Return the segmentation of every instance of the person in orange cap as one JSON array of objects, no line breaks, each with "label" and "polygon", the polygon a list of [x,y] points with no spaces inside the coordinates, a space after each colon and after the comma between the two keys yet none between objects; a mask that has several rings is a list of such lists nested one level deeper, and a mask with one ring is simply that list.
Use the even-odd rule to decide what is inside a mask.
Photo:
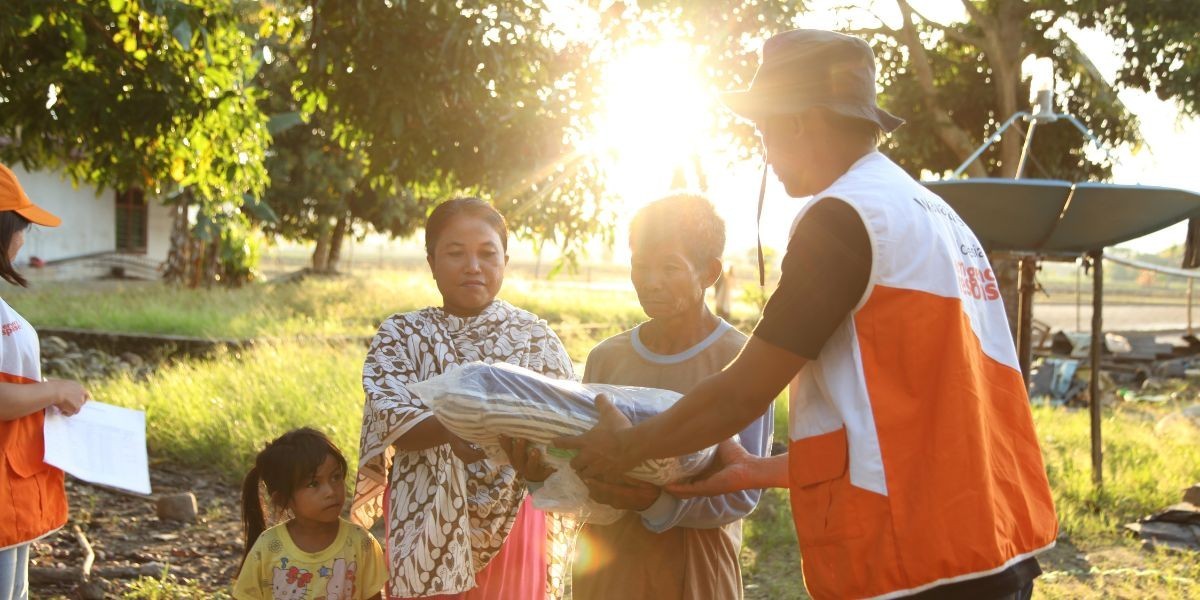
[{"label": "person in orange cap", "polygon": [[[678,497],[768,487],[788,487],[807,589],[814,598],[955,598],[1028,600],[1040,570],[1036,556],[1056,543],[1057,521],[1023,379],[992,269],[977,237],[950,207],[877,149],[878,139],[904,122],[876,105],[875,60],[869,46],[859,38],[828,31],[796,30],[778,34],[764,43],[760,67],[749,89],[724,95],[726,106],[756,124],[769,165],[792,198],[811,198],[796,218],[779,282],[746,346],[727,368],[701,381],[669,410],[634,426],[601,401],[602,425],[583,435],[556,441],[558,446],[581,449],[571,465],[585,478],[620,473],[646,459],[676,456],[719,442],[720,469],[700,482],[667,488]],[[789,453],[767,458],[754,457],[726,440],[763,412],[790,381]]]},{"label": "person in orange cap", "polygon": [[[30,543],[54,532],[66,523],[67,503],[62,471],[45,463],[43,429],[45,411],[51,407],[69,416],[78,412],[91,395],[79,382],[60,380],[44,381],[41,376],[39,339],[33,327],[0,297],[0,452],[0,600],[26,600],[28,596],[28,568]],[[24,242],[25,232],[31,224],[54,227],[61,223],[60,218],[33,204],[10,169],[0,163],[0,278],[14,285],[27,286],[27,281],[14,269],[14,261]]]}]

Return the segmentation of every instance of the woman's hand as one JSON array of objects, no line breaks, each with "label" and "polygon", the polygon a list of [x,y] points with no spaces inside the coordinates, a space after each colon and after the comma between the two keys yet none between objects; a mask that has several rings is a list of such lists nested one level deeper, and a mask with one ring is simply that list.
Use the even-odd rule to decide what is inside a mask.
[{"label": "woman's hand", "polygon": [[448,441],[452,451],[459,459],[466,464],[470,464],[485,459],[486,455],[482,449],[476,445],[465,440],[447,431]]},{"label": "woman's hand", "polygon": [[661,488],[652,484],[622,476],[618,482],[607,481],[599,479],[589,479],[583,480],[588,488],[590,498],[595,501],[618,509],[640,511],[649,508],[658,498],[661,493]]},{"label": "woman's hand", "polygon": [[500,445],[508,456],[510,463],[519,476],[529,482],[543,482],[556,470],[545,464],[542,450],[532,445],[525,439],[513,439],[506,436],[500,436]]},{"label": "woman's hand", "polygon": [[42,384],[50,387],[52,398],[51,405],[55,407],[66,416],[71,416],[77,414],[91,397],[88,391],[79,382],[66,380],[50,380]]}]

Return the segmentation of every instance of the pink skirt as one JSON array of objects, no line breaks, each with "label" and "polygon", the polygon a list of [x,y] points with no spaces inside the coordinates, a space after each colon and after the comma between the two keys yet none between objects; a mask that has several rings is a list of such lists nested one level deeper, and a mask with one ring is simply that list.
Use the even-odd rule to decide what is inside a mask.
[{"label": "pink skirt", "polygon": [[[476,574],[476,587],[462,593],[422,597],[426,599],[445,600],[544,600],[546,596],[546,584],[548,564],[546,542],[547,534],[545,513],[534,508],[531,503],[531,498],[527,496],[520,507],[512,529],[499,551],[485,568]],[[384,514],[385,523],[391,523],[388,518],[390,489],[385,489]],[[387,595],[388,600],[409,600],[405,598]]]}]

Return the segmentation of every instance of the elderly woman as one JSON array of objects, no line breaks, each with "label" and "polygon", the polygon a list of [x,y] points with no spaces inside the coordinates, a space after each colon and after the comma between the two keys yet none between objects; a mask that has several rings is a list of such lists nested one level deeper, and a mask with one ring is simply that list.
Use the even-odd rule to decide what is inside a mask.
[{"label": "elderly woman", "polygon": [[[724,224],[706,199],[692,195],[674,195],[655,201],[639,211],[631,223],[632,281],[649,320],[600,343],[587,358],[584,382],[654,387],[685,393],[701,380],[731,362],[746,341],[746,336],[708,310],[704,295],[721,274],[725,235]],[[695,599],[699,600],[740,598],[743,593],[738,559],[741,540],[740,520],[755,508],[761,491],[752,490],[718,496],[681,500],[655,486],[631,480],[616,481],[587,480],[592,499],[630,511],[623,519],[609,526],[585,525],[580,535],[572,573],[573,597],[577,600],[597,600],[613,598]],[[769,454],[774,417],[769,410],[736,437],[746,450],[761,457]],[[549,473],[537,451],[518,440],[508,449],[515,467],[530,481],[542,481]]]},{"label": "elderly woman", "polygon": [[430,214],[425,229],[427,260],[442,297],[442,306],[394,315],[383,322],[370,347],[363,371],[365,402],[358,473],[352,517],[367,527],[378,517],[384,517],[389,570],[388,597],[424,597],[502,600],[532,600],[561,595],[566,556],[551,553],[551,548],[567,548],[567,533],[556,519],[534,509],[526,499],[525,486],[511,467],[491,464],[478,449],[445,430],[422,401],[409,393],[406,384],[434,377],[454,365],[475,361],[512,363],[555,378],[573,378],[572,364],[558,338],[539,317],[497,299],[508,259],[506,221],[491,206],[477,199],[456,199],[441,204]]}]

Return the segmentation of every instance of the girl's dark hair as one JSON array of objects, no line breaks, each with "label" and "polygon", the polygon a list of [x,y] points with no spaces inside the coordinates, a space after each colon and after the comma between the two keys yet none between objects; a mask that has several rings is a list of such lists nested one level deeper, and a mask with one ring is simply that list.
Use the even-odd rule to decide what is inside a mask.
[{"label": "girl's dark hair", "polygon": [[29,227],[30,221],[16,212],[11,211],[0,211],[0,277],[12,284],[27,287],[27,280],[17,272],[8,257],[8,250],[15,235]]},{"label": "girl's dark hair", "polygon": [[260,494],[260,482],[265,485],[268,499],[273,507],[280,511],[284,510],[295,491],[309,481],[328,457],[332,456],[338,463],[344,473],[347,469],[347,463],[343,454],[326,435],[314,429],[306,427],[287,432],[271,442],[257,455],[254,465],[245,477],[242,488],[242,511],[245,539],[243,562],[254,544],[266,528],[264,508]]},{"label": "girl's dark hair", "polygon": [[720,260],[724,252],[726,240],[725,223],[717,214],[711,202],[704,197],[696,194],[678,193],[661,198],[643,206],[635,215],[630,225],[629,245],[631,249],[671,241],[679,241],[694,266],[701,266],[714,259]]},{"label": "girl's dark hair", "polygon": [[478,198],[467,197],[448,200],[440,204],[430,213],[425,226],[425,244],[428,258],[433,258],[437,242],[441,234],[455,217],[462,216],[468,216],[480,219],[489,224],[498,233],[504,251],[507,252],[507,242],[508,232],[505,218],[493,206]]}]

